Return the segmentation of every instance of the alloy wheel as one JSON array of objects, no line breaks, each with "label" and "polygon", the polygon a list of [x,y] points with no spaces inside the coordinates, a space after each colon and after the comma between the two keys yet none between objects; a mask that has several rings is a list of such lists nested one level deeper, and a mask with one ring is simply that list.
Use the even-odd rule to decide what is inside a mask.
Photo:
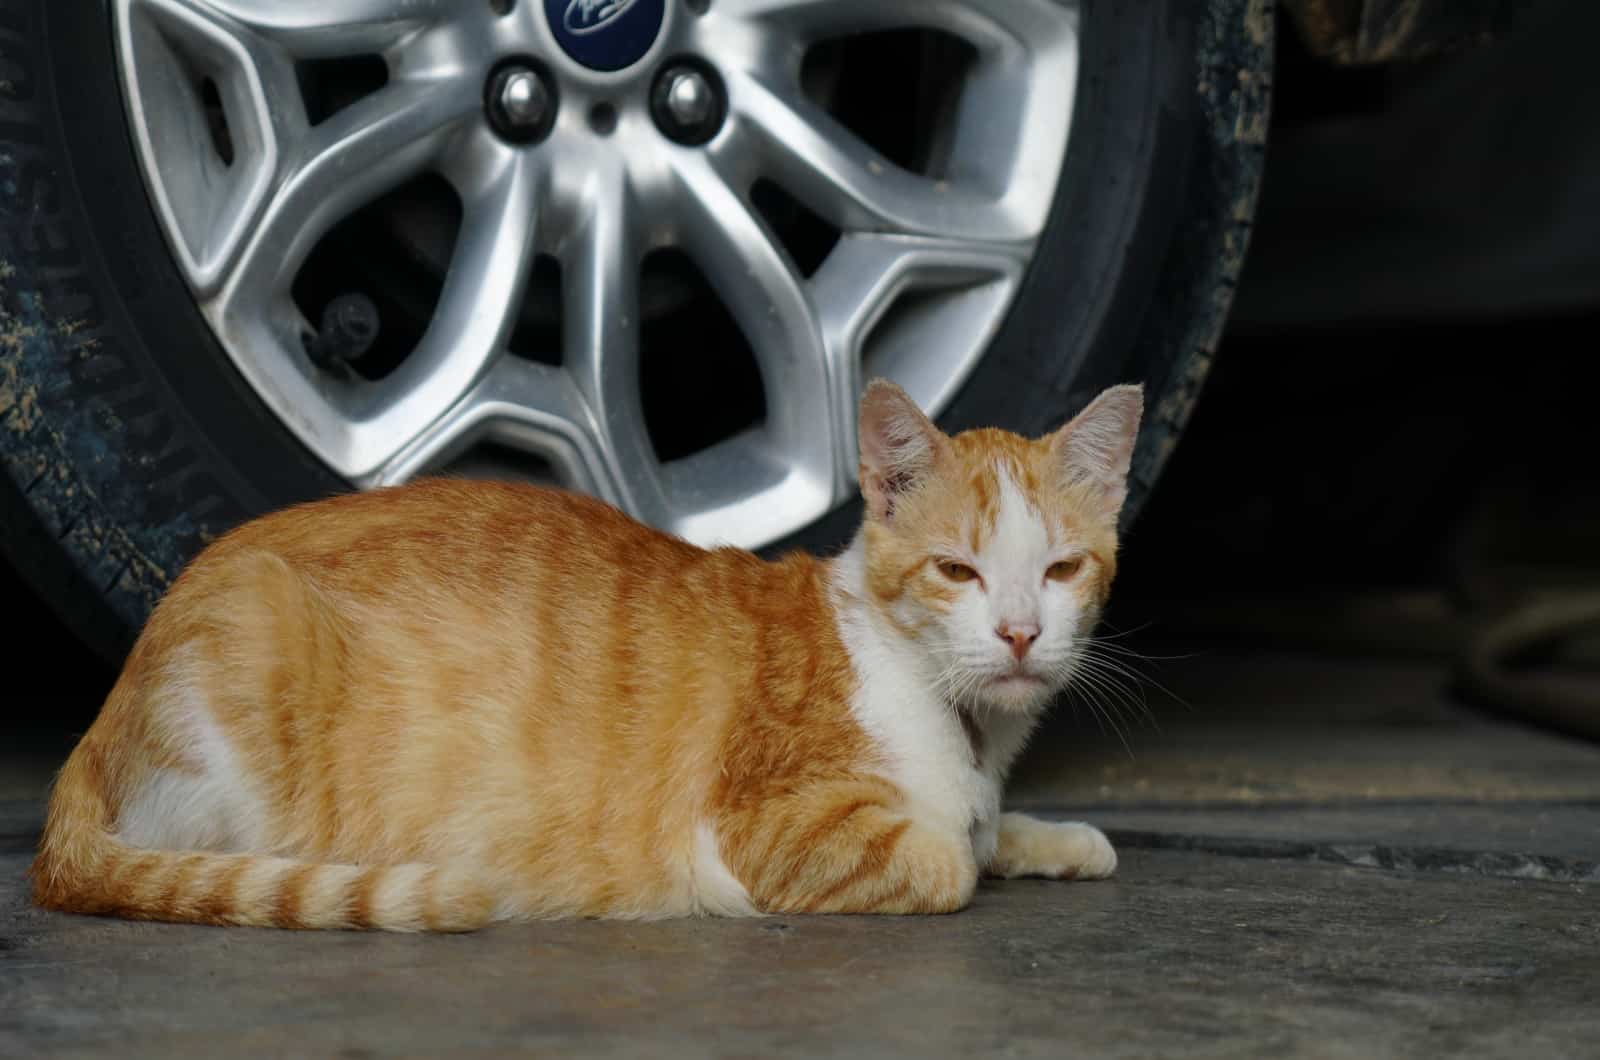
[{"label": "alloy wheel", "polygon": [[[163,230],[201,310],[243,379],[316,457],[353,484],[368,488],[467,465],[480,448],[529,457],[512,471],[596,494],[648,522],[698,542],[761,547],[809,524],[851,495],[855,474],[854,405],[865,375],[888,375],[934,413],[945,407],[981,358],[1016,292],[1055,198],[1071,121],[1079,45],[1075,7],[1039,0],[117,0],[118,55],[136,147]],[[652,429],[651,379],[714,393],[723,376],[690,327],[645,365],[646,336],[664,301],[649,268],[665,252],[689,262],[749,348],[758,382],[754,413],[710,440],[667,447]],[[447,235],[433,241],[437,286],[420,300],[363,276],[350,292],[305,291],[321,247],[355,217],[427,177],[453,201]],[[910,31],[940,42],[928,89],[911,94],[930,105],[916,153],[896,153],[862,133],[829,59],[841,42],[871,43]],[[388,248],[359,246],[354,259],[381,276]],[[394,352],[372,359],[377,334],[402,335]],[[818,238],[798,241],[786,216],[804,218]],[[394,323],[401,302],[418,313],[412,333]],[[550,327],[526,326],[538,302]]]}]

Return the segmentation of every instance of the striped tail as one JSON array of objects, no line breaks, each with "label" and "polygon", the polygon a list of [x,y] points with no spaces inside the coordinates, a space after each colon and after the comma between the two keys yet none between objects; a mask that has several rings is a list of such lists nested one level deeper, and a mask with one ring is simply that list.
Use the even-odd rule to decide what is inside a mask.
[{"label": "striped tail", "polygon": [[87,741],[73,752],[55,786],[39,851],[30,869],[35,903],[44,908],[68,912],[170,922],[307,929],[374,929],[398,931],[471,931],[492,920],[493,902],[486,890],[467,874],[422,864],[375,866],[318,863],[268,856],[138,848],[120,842],[110,830],[112,815],[100,785],[96,783],[95,750]]}]

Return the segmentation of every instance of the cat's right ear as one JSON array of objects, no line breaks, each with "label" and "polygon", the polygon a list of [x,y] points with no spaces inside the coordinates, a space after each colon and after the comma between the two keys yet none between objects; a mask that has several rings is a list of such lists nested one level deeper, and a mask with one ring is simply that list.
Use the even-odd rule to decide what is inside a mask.
[{"label": "cat's right ear", "polygon": [[871,517],[886,521],[892,518],[897,501],[933,472],[945,437],[904,391],[886,380],[876,379],[868,384],[861,403],[858,430],[860,446],[860,486]]}]

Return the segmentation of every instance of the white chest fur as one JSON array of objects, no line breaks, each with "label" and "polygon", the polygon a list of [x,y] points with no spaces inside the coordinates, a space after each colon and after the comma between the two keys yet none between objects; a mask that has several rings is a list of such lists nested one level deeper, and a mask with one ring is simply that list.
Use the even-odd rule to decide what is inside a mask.
[{"label": "white chest fur", "polygon": [[993,853],[994,829],[999,814],[1004,767],[1010,763],[975,762],[973,744],[954,709],[938,697],[920,654],[889,630],[866,608],[847,601],[839,608],[839,628],[859,680],[851,711],[885,760],[885,777],[907,794],[913,814],[925,825],[971,836],[981,865]]}]

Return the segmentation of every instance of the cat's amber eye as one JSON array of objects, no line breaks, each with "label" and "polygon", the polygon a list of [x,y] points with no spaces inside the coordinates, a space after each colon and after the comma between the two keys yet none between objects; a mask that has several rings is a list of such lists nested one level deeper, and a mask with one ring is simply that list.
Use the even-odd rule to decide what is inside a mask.
[{"label": "cat's amber eye", "polygon": [[937,565],[939,570],[942,575],[952,581],[961,582],[968,582],[978,578],[978,572],[970,566],[954,561],[940,561]]},{"label": "cat's amber eye", "polygon": [[1047,567],[1046,577],[1055,581],[1068,581],[1075,577],[1082,570],[1083,560],[1080,556],[1056,562]]}]

